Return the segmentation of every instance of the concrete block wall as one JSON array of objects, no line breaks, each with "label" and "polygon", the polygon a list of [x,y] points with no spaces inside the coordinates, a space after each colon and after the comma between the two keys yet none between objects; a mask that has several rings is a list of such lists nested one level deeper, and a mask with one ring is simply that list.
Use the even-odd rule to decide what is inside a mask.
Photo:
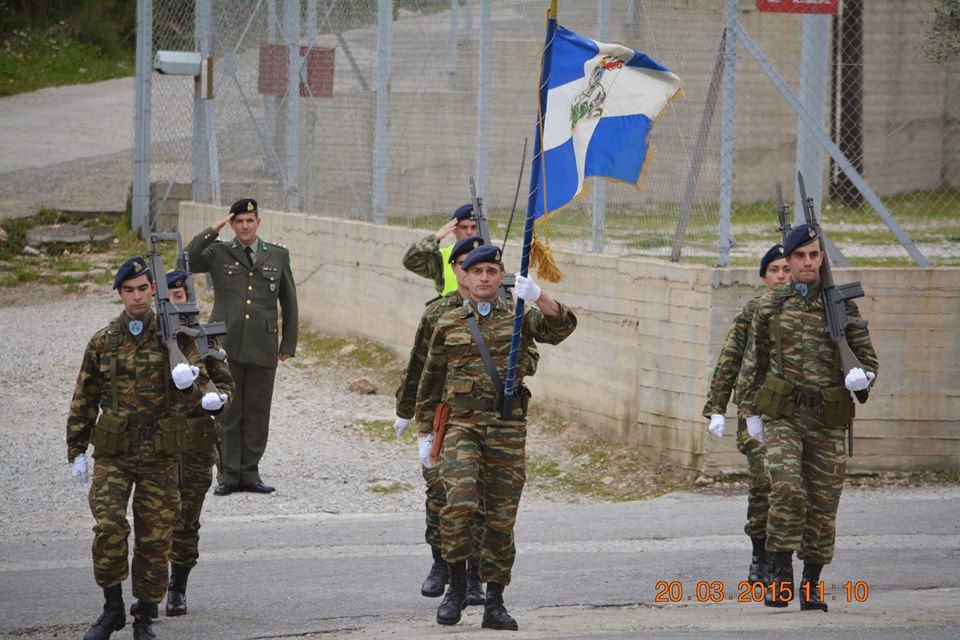
[{"label": "concrete block wall", "polygon": [[[743,470],[744,458],[734,450],[734,406],[728,409],[732,427],[721,441],[708,436],[700,413],[717,356],[733,316],[748,299],[761,291],[755,269],[716,269],[705,266],[561,251],[555,254],[567,277],[549,288],[556,298],[572,307],[580,320],[577,331],[564,344],[543,347],[540,372],[530,380],[537,410],[546,410],[587,424],[598,433],[639,448],[651,462],[696,472],[706,469]],[[862,269],[837,272],[837,282],[861,281],[868,295],[858,303],[867,320],[881,364],[879,379],[868,404],[857,407],[857,454],[848,464],[853,471],[960,468],[960,271],[956,268],[932,269]],[[261,237],[290,248],[303,325],[324,332],[361,334],[404,354],[408,351],[425,301],[433,296],[431,284],[401,267],[402,254],[424,231],[290,213],[262,211]],[[185,242],[223,215],[224,208],[187,203],[181,205],[179,227]],[[517,261],[518,251],[511,245],[506,253]]]}]

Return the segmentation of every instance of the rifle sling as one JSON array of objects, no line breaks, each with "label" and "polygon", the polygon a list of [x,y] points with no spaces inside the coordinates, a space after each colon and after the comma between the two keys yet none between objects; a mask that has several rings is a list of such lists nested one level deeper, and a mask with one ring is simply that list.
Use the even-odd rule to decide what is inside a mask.
[{"label": "rifle sling", "polygon": [[472,313],[467,318],[467,324],[476,342],[487,373],[491,380],[496,391],[498,399],[498,404],[502,402],[504,395],[503,385],[501,381],[486,344],[479,329],[476,318]]}]

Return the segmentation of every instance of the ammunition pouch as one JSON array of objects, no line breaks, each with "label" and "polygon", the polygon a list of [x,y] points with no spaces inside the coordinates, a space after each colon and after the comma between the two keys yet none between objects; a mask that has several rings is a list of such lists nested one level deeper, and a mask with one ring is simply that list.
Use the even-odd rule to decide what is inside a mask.
[{"label": "ammunition pouch", "polygon": [[795,401],[794,396],[795,384],[769,373],[757,392],[755,402],[757,409],[763,414],[772,419],[792,416],[795,408]]},{"label": "ammunition pouch", "polygon": [[[457,409],[499,414],[501,409],[499,401],[493,398],[479,398],[456,396],[448,400],[451,405]],[[511,419],[524,419],[527,414],[531,392],[523,385],[517,387],[512,405]]]},{"label": "ammunition pouch", "polygon": [[213,418],[205,415],[206,416],[191,417],[186,419],[188,430],[188,437],[189,446],[188,451],[193,454],[210,454],[216,445],[218,440],[218,432],[216,424]]},{"label": "ammunition pouch", "polygon": [[844,387],[834,387],[821,390],[823,406],[822,418],[826,426],[832,428],[841,427],[846,428],[850,426],[855,413],[854,404],[849,391]]},{"label": "ammunition pouch", "polygon": [[190,449],[189,430],[187,419],[179,416],[175,417],[164,418],[157,421],[157,430],[154,440],[155,451],[162,454],[173,455],[184,453]]},{"label": "ammunition pouch", "polygon": [[95,447],[95,455],[100,454],[114,455],[127,453],[131,445],[131,441],[128,431],[126,418],[112,414],[102,413],[91,431],[90,443]]}]

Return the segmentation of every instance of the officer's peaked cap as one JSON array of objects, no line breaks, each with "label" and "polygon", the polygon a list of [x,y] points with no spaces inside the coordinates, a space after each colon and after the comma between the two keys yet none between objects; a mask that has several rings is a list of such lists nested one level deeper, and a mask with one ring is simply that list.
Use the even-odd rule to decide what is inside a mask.
[{"label": "officer's peaked cap", "polygon": [[143,257],[135,256],[125,261],[118,269],[116,273],[114,282],[113,289],[118,290],[121,286],[123,282],[136,278],[147,273],[150,282],[153,282],[149,267]]},{"label": "officer's peaked cap", "polygon": [[797,248],[811,243],[818,239],[818,235],[813,227],[805,223],[793,228],[787,237],[784,243],[784,247],[785,255],[789,256]]},{"label": "officer's peaked cap", "polygon": [[490,263],[501,264],[501,249],[494,245],[482,245],[472,250],[462,264],[462,269],[465,271],[477,264],[482,263]]},{"label": "officer's peaked cap", "polygon": [[258,209],[256,200],[249,198],[236,201],[231,207],[229,213],[234,214],[249,213],[258,214]]},{"label": "officer's peaked cap", "polygon": [[483,238],[476,236],[468,236],[460,240],[454,245],[449,258],[449,263],[454,264],[457,258],[472,251],[474,249],[484,244]]},{"label": "officer's peaked cap", "polygon": [[773,261],[787,257],[786,256],[785,250],[782,244],[776,244],[770,248],[761,259],[759,267],[759,273],[761,278],[764,277],[766,271],[769,264]]},{"label": "officer's peaked cap", "polygon": [[455,219],[459,222],[464,220],[469,219],[473,216],[473,205],[469,203],[461,206],[456,209],[452,214],[451,219]]}]

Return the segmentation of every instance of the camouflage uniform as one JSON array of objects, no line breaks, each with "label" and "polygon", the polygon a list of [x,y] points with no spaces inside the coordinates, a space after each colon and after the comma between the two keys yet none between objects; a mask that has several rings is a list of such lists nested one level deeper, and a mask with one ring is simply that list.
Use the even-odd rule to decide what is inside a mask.
[{"label": "camouflage uniform", "polygon": [[[448,311],[440,318],[432,338],[417,397],[416,416],[421,432],[431,424],[438,403],[447,402],[452,409],[441,453],[441,473],[446,489],[447,503],[441,511],[441,533],[444,559],[449,563],[459,563],[475,553],[475,542],[471,533],[478,508],[479,496],[478,478],[483,477],[482,489],[486,523],[480,550],[480,581],[509,585],[515,554],[513,527],[525,478],[525,413],[517,399],[511,419],[501,420],[495,391],[467,325],[467,318],[473,314],[502,380],[507,367],[513,324],[513,307],[502,300],[496,300],[488,316],[482,318],[472,304]],[[555,345],[571,334],[576,326],[576,316],[561,304],[559,317],[546,317],[535,309],[528,309],[523,321],[516,382],[521,389],[524,372],[531,370],[528,345],[534,340]]]},{"label": "camouflage uniform", "polygon": [[[823,565],[832,562],[835,538],[835,521],[845,473],[845,434],[852,418],[853,400],[844,385],[844,376],[837,351],[827,331],[819,284],[808,285],[791,282],[778,287],[761,298],[751,325],[751,335],[744,357],[739,390],[741,416],[761,415],[758,405],[769,406],[762,393],[769,397],[765,383],[769,376],[795,385],[783,404],[786,415],[764,415],[767,465],[771,479],[767,532],[767,551],[784,552],[799,550],[798,557],[808,563]],[[877,372],[878,361],[866,328],[847,326],[847,341],[866,371]],[[860,317],[856,305],[847,300],[847,312],[852,317]]]},{"label": "camouflage uniform", "polygon": [[457,290],[458,284],[450,263],[449,258],[454,246],[450,245],[440,248],[435,235],[430,234],[411,246],[404,255],[403,264],[405,268],[422,277],[432,280],[438,295],[445,296]]},{"label": "camouflage uniform", "polygon": [[[714,414],[725,415],[727,406],[735,387],[748,341],[751,322],[761,295],[746,303],[734,319],[722,348],[713,374],[709,396],[703,410],[703,416],[709,419]],[[746,421],[741,416],[738,420],[737,433],[737,449],[747,457],[750,486],[748,498],[747,523],[744,528],[745,533],[752,538],[764,538],[766,529],[770,482],[765,467],[765,448],[763,444],[750,437],[746,430]],[[737,396],[733,392],[733,402],[737,404]]]},{"label": "camouflage uniform", "polygon": [[[95,579],[104,588],[120,584],[128,575],[128,539],[130,527],[126,517],[128,502],[132,491],[135,543],[132,566],[133,595],[144,603],[155,604],[162,599],[167,586],[167,562],[174,525],[179,507],[179,493],[177,487],[177,455],[156,450],[159,439],[152,435],[158,420],[182,414],[184,406],[198,405],[208,378],[194,344],[185,338],[180,341],[181,350],[193,364],[200,368],[200,375],[191,388],[181,392],[173,385],[168,354],[158,335],[155,315],[151,310],[143,320],[143,332],[136,338],[129,332],[125,313],[91,338],[84,355],[67,421],[68,460],[73,460],[85,451],[93,438],[96,460],[89,496],[90,507],[96,521],[92,551]],[[105,429],[107,416],[119,417],[127,424],[119,433],[116,454],[97,450]]]},{"label": "camouflage uniform", "polygon": [[[193,448],[180,456],[180,499],[181,505],[173,536],[170,554],[170,564],[191,568],[196,565],[199,554],[198,549],[200,524],[199,520],[205,498],[212,481],[212,468],[216,460],[215,444],[211,445],[209,440],[202,440],[205,444],[201,450]],[[227,362],[209,357],[205,359],[207,372],[219,393],[231,396],[233,392],[233,381]],[[216,426],[209,412],[198,406],[187,412],[188,416],[208,421],[214,444],[216,440]]]}]

